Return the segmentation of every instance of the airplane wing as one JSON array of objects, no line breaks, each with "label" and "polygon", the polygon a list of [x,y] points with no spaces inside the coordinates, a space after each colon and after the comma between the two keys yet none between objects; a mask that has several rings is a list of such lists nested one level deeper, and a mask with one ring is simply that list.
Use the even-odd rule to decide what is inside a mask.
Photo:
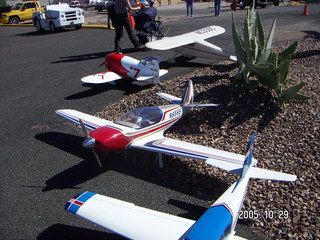
[{"label": "airplane wing", "polygon": [[212,25],[214,26],[209,26],[192,32],[172,37],[165,37],[159,40],[154,41],[146,43],[146,47],[157,50],[167,50],[194,43],[199,40],[203,40],[211,37],[219,35],[225,32],[225,29],[219,26],[216,26]]},{"label": "airplane wing", "polygon": [[180,217],[137,206],[131,203],[101,195],[90,192],[85,192],[78,195],[72,199],[66,204],[65,209],[90,221],[95,223],[120,235],[130,239],[163,240],[164,239],[168,240],[172,239],[179,240],[192,225],[195,221]]},{"label": "airplane wing", "polygon": [[[237,154],[204,146],[164,137],[159,139],[150,141],[142,139],[134,142],[129,146],[131,147],[151,151],[162,153],[187,157],[202,160],[211,165],[236,174],[241,174],[241,170],[245,159],[244,155]],[[254,164],[255,165],[257,161],[253,158]]]},{"label": "airplane wing", "polygon": [[80,125],[80,119],[81,119],[87,129],[90,130],[90,131],[102,126],[113,124],[111,121],[109,121],[84,113],[75,110],[67,109],[62,109],[56,111],[57,114],[72,122],[77,124]]},{"label": "airplane wing", "polygon": [[101,84],[105,83],[110,82],[121,79],[122,77],[119,75],[111,71],[105,71],[107,72],[103,72],[91,75],[86,76],[82,78],[81,77],[81,81],[84,83],[91,84]]}]

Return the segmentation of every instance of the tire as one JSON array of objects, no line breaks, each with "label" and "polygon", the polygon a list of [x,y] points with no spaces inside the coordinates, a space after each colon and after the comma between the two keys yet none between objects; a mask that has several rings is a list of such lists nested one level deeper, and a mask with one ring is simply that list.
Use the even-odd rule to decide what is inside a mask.
[{"label": "tire", "polygon": [[276,0],[272,3],[274,3],[274,6],[279,6],[280,1],[278,0]]},{"label": "tire", "polygon": [[75,29],[77,29],[77,30],[82,28],[82,24],[77,24],[76,26],[75,24]]},{"label": "tire", "polygon": [[51,23],[50,21],[49,26],[51,32],[56,32],[57,30],[57,28],[56,28],[54,23],[52,21]]},{"label": "tire", "polygon": [[14,16],[13,16],[9,18],[9,23],[12,24],[18,24],[19,22],[19,18]]},{"label": "tire", "polygon": [[34,19],[34,25],[38,33],[39,32],[43,32],[44,29],[41,27],[41,25],[40,21],[36,19],[35,21]]}]

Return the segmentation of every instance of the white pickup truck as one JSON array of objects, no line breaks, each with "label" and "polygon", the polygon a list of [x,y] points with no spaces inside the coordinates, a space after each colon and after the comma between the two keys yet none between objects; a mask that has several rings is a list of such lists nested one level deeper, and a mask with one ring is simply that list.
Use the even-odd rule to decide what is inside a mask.
[{"label": "white pickup truck", "polygon": [[48,28],[53,32],[55,32],[60,29],[71,26],[75,26],[76,29],[80,29],[84,23],[84,19],[83,10],[80,8],[71,8],[68,4],[64,4],[50,5],[46,6],[46,10],[42,12],[37,12],[33,13],[33,23],[39,33],[40,32]]}]

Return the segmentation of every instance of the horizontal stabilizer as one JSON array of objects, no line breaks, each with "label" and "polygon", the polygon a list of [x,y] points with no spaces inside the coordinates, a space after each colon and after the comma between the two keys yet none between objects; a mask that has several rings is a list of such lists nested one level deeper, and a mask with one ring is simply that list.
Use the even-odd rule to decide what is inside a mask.
[{"label": "horizontal stabilizer", "polygon": [[157,95],[170,102],[176,104],[180,104],[182,100],[182,99],[166,93],[157,93]]},{"label": "horizontal stabilizer", "polygon": [[237,163],[222,161],[215,159],[210,158],[205,161],[205,162],[210,165],[227,171],[235,174],[240,175],[242,170],[242,166]]},{"label": "horizontal stabilizer", "polygon": [[[295,181],[297,178],[297,176],[290,174],[260,168],[256,167],[252,167],[250,173],[250,178],[254,178],[270,180],[289,181]],[[212,159],[210,158],[206,160],[206,163],[210,165],[227,171],[238,175],[241,175],[242,171],[242,167],[239,167],[239,164],[234,163],[230,162],[220,161],[216,159]],[[253,158],[252,160],[255,165],[256,161],[254,158]]]},{"label": "horizontal stabilizer", "polygon": [[297,180],[297,176],[295,175],[279,172],[271,170],[263,169],[261,168],[253,167],[250,173],[250,178],[255,178],[271,180],[288,181],[295,181]]},{"label": "horizontal stabilizer", "polygon": [[136,79],[138,81],[143,81],[154,78],[154,76],[141,76]]},{"label": "horizontal stabilizer", "polygon": [[111,71],[105,71],[107,72],[103,72],[87,76],[86,76],[80,79],[83,83],[92,84],[101,84],[105,83],[110,82],[121,79],[122,77],[119,75]]},{"label": "horizontal stabilizer", "polygon": [[191,104],[187,105],[184,106],[188,107],[216,107],[221,105],[219,104]]},{"label": "horizontal stabilizer", "polygon": [[159,75],[160,77],[168,73],[168,70],[164,69],[160,69],[159,71]]},{"label": "horizontal stabilizer", "polygon": [[[150,76],[140,76],[135,80],[139,81],[143,81],[157,77],[157,76],[152,75]],[[162,69],[160,69],[159,72],[159,77],[160,77],[168,73],[168,70]]]}]

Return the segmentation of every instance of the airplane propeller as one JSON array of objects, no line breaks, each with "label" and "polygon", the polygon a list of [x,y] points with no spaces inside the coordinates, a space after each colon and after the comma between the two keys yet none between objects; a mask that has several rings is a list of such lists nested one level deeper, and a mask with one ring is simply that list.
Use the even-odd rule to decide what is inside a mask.
[{"label": "airplane propeller", "polygon": [[90,137],[90,136],[82,120],[80,119],[79,119],[81,127],[82,127],[82,131],[84,132],[86,138],[82,145],[83,147],[87,148],[91,148],[96,159],[99,166],[102,167],[101,161],[100,160],[94,148],[96,146],[96,142],[94,138]]}]

